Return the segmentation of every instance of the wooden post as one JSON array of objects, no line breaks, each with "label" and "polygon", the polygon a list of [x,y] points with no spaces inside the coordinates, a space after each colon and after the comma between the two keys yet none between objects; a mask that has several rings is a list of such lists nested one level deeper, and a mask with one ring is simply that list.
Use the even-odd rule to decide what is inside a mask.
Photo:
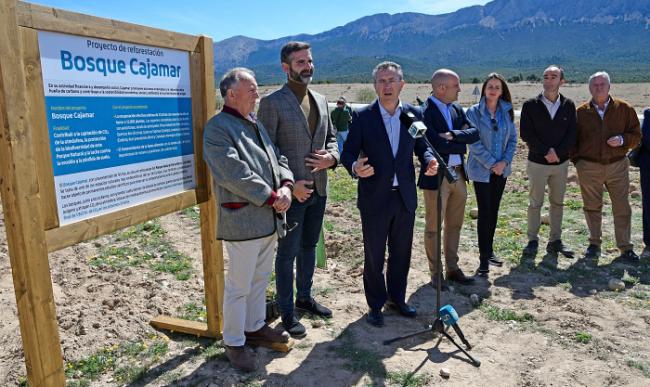
[{"label": "wooden post", "polygon": [[151,325],[158,329],[162,329],[202,336],[220,338],[223,321],[222,317],[223,309],[224,274],[223,249],[221,241],[216,240],[216,221],[217,213],[216,202],[209,169],[203,158],[203,129],[208,120],[213,116],[216,110],[216,99],[214,77],[213,52],[212,39],[203,36],[199,39],[196,49],[197,54],[193,59],[192,68],[200,74],[193,74],[192,91],[193,98],[201,101],[200,111],[194,110],[196,115],[194,119],[200,122],[199,129],[195,129],[195,153],[197,184],[197,201],[199,205],[205,293],[205,300],[207,319],[207,324],[200,323],[167,316],[158,316],[151,321]]},{"label": "wooden post", "polygon": [[[200,156],[199,167],[203,169],[206,180],[205,185],[206,198],[201,198],[200,211],[200,219],[205,289],[205,300],[207,315],[208,332],[220,338],[221,334],[223,321],[222,317],[223,309],[224,275],[223,250],[221,241],[216,240],[216,222],[217,214],[216,201],[212,185],[211,175],[207,165],[203,160],[203,149],[197,149],[196,154]],[[202,36],[199,42],[199,46],[203,61],[203,91],[202,99],[204,104],[202,122],[206,123],[214,114],[216,110],[216,101],[214,71],[214,57],[212,39]]]},{"label": "wooden post", "polygon": [[26,77],[30,77],[30,66],[24,66],[21,53],[21,40],[16,14],[17,0],[5,0],[0,3],[0,182],[8,244],[20,326],[26,362],[28,382],[30,386],[65,386],[61,349],[49,266],[40,195],[32,143],[32,124],[27,118],[33,102],[26,99]]}]

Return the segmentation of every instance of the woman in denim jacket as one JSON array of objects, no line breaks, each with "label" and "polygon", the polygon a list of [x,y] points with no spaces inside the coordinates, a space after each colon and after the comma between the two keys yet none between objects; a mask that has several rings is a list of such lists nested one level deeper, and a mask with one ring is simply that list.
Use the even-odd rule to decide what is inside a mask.
[{"label": "woman in denim jacket", "polygon": [[478,205],[478,215],[477,228],[480,256],[480,264],[476,275],[488,277],[490,261],[498,262],[502,261],[493,254],[493,242],[497,221],[499,207],[507,179],[511,172],[511,165],[516,149],[517,135],[514,123],[514,114],[512,108],[512,99],[506,81],[500,74],[491,73],[483,83],[480,102],[467,110],[467,117],[474,127],[478,128],[480,139],[469,146],[469,155],[467,163],[467,176],[473,182]]}]

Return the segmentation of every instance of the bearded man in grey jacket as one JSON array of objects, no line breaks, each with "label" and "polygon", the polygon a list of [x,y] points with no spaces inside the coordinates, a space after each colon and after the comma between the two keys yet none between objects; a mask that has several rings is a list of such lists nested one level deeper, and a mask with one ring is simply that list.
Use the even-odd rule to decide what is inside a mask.
[{"label": "bearded man in grey jacket", "polygon": [[306,329],[294,315],[294,261],[296,266],[295,285],[296,289],[295,308],[326,318],[331,317],[332,311],[315,300],[311,293],[316,259],[316,247],[322,227],[327,197],[327,170],[338,166],[339,153],[333,125],[331,121],[326,98],[308,88],[312,79],[314,68],[310,44],[303,42],[289,42],[283,46],[280,54],[282,68],[287,77],[287,82],[279,89],[261,99],[258,112],[259,119],[264,125],[271,139],[281,153],[287,157],[289,166],[295,177],[295,186],[291,208],[287,213],[287,220],[290,225],[296,225],[295,229],[279,242],[275,265],[277,299],[284,328],[291,336],[299,338],[306,336]]}]

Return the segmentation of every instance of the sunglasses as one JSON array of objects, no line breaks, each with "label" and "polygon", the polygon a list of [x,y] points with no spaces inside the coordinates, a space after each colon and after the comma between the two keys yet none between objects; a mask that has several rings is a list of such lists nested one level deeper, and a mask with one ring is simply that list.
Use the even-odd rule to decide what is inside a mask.
[{"label": "sunglasses", "polygon": [[496,119],[495,118],[491,118],[492,129],[496,132],[497,130],[498,132],[498,123]]}]

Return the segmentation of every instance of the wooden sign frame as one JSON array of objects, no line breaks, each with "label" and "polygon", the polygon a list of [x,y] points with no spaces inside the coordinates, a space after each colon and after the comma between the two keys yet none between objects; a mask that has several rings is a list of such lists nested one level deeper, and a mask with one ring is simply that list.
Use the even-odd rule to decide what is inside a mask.
[{"label": "wooden sign frame", "polygon": [[[207,316],[207,324],[161,316],[150,322],[154,327],[216,338],[221,336],[224,272],[222,246],[216,238],[216,205],[209,171],[203,159],[203,126],[216,111],[212,40],[208,37],[188,35],[11,0],[3,0],[0,9],[0,185],[11,265],[29,386],[64,386],[65,378],[48,257],[48,253],[197,204],[200,208],[200,221]],[[196,189],[60,227],[56,202],[37,31],[47,31],[187,51],[190,57]]]}]

